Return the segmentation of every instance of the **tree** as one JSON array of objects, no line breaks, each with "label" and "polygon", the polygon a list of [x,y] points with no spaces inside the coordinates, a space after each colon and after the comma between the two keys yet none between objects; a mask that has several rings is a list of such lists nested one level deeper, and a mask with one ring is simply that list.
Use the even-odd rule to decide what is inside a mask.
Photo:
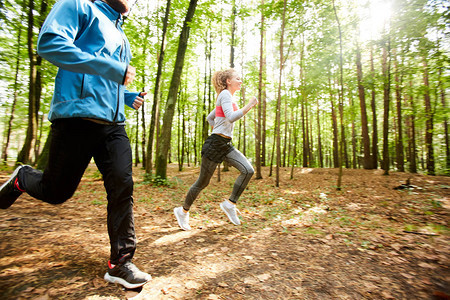
[{"label": "tree", "polygon": [[428,64],[427,60],[425,56],[423,56],[423,80],[425,89],[424,92],[424,98],[426,121],[425,137],[426,155],[426,165],[427,171],[429,175],[435,175],[434,149],[433,142],[433,130],[434,126],[433,117],[433,111],[432,111],[430,94],[429,77]]},{"label": "tree", "polygon": [[22,12],[17,28],[18,33],[17,38],[17,48],[16,65],[14,79],[14,91],[13,102],[11,105],[11,111],[10,116],[8,122],[6,136],[6,140],[3,146],[2,157],[4,165],[6,164],[8,156],[8,150],[11,134],[15,111],[18,95],[19,82],[18,81],[20,62],[21,43],[22,29],[22,24],[23,14]]},{"label": "tree", "polygon": [[264,68],[265,56],[264,51],[265,29],[264,2],[264,0],[261,0],[261,13],[260,36],[260,53],[258,79],[258,100],[259,104],[257,107],[257,117],[255,123],[256,123],[255,138],[255,162],[256,170],[255,179],[262,179],[261,168],[261,149],[262,143],[261,139],[262,133],[262,105],[263,99],[264,77]]},{"label": "tree", "polygon": [[37,125],[37,119],[38,111],[36,110],[39,100],[38,96],[40,93],[37,89],[39,88],[38,84],[39,82],[37,78],[38,72],[36,57],[34,46],[33,29],[34,31],[34,15],[33,13],[35,8],[34,4],[34,0],[29,0],[28,7],[28,22],[27,39],[29,63],[29,94],[28,99],[29,103],[28,108],[28,123],[24,145],[18,155],[17,159],[17,163],[30,163],[30,153],[33,147],[33,143],[36,141]]},{"label": "tree", "polygon": [[280,130],[281,120],[280,112],[281,108],[281,100],[282,78],[284,63],[285,63],[283,50],[284,40],[284,36],[286,12],[287,0],[283,0],[282,24],[281,25],[280,50],[280,62],[279,73],[278,92],[276,110],[275,130],[276,138],[276,186],[279,187],[280,185],[280,171],[279,169],[281,165],[281,138],[280,134],[281,134]]},{"label": "tree", "polygon": [[339,45],[340,49],[339,54],[339,69],[340,83],[340,87],[338,95],[339,101],[339,108],[341,128],[341,142],[339,147],[338,164],[339,169],[338,176],[337,186],[337,190],[341,190],[342,176],[343,171],[342,170],[342,161],[344,154],[345,148],[345,133],[343,107],[344,84],[343,79],[343,59],[342,38],[342,34],[341,27],[334,0],[333,1],[333,7],[337,24],[338,24],[339,38]]},{"label": "tree", "polygon": [[155,134],[155,128],[157,124],[159,108],[160,98],[161,79],[164,59],[167,32],[169,15],[170,15],[171,0],[167,0],[166,8],[163,21],[163,25],[161,41],[160,49],[158,59],[158,64],[155,82],[153,97],[153,104],[152,108],[151,119],[149,127],[149,133],[147,147],[147,158],[145,166],[146,175],[151,177],[153,164],[152,160],[153,150],[153,142]]},{"label": "tree", "polygon": [[197,0],[190,0],[190,1],[179,39],[179,42],[174,70],[170,86],[163,119],[163,124],[159,138],[160,142],[157,149],[156,162],[156,177],[165,180],[167,177],[167,169],[168,153],[171,139],[172,123],[177,99],[178,91],[180,85],[185,55],[188,44],[190,25],[196,10]]},{"label": "tree", "polygon": [[363,82],[363,72],[362,68],[360,47],[358,42],[356,42],[356,66],[357,70],[358,92],[360,102],[361,124],[363,147],[363,154],[364,152],[363,161],[363,169],[373,169],[372,158],[370,152],[370,140],[368,126],[368,122],[366,105],[365,94],[365,88]]},{"label": "tree", "polygon": [[383,155],[382,168],[384,171],[384,175],[389,175],[389,167],[390,163],[389,152],[389,121],[390,99],[390,78],[391,74],[390,69],[390,37],[388,36],[385,43],[383,44],[383,48],[382,67],[384,104],[383,125]]}]

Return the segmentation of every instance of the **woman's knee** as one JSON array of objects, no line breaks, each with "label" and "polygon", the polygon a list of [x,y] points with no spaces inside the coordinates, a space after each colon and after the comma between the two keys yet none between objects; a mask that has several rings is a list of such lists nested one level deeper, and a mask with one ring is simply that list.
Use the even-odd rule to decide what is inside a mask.
[{"label": "woman's knee", "polygon": [[250,165],[246,166],[242,171],[241,169],[241,174],[250,176],[250,177],[253,176],[255,172],[253,167]]}]

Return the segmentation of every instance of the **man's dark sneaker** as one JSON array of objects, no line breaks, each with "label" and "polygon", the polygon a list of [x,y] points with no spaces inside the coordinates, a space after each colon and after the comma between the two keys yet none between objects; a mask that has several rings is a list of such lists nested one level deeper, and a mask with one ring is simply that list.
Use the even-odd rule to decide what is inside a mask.
[{"label": "man's dark sneaker", "polygon": [[108,272],[105,274],[104,279],[109,282],[114,283],[118,283],[126,288],[131,289],[137,288],[144,285],[151,279],[151,275],[141,271],[129,260],[126,260],[125,262],[114,265],[111,264],[109,260],[108,265]]},{"label": "man's dark sneaker", "polygon": [[6,209],[10,207],[22,193],[23,191],[24,190],[20,190],[18,183],[18,173],[20,169],[24,167],[25,166],[20,166],[15,169],[10,178],[0,187],[0,208],[2,209]]}]

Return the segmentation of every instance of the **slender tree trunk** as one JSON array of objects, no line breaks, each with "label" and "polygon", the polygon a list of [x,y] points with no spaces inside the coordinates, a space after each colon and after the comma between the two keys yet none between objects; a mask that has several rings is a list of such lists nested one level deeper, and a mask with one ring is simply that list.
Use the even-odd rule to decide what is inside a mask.
[{"label": "slender tree trunk", "polygon": [[411,79],[410,84],[410,91],[411,91],[407,97],[409,101],[409,105],[411,109],[411,113],[407,117],[406,123],[408,130],[408,135],[409,161],[410,162],[409,169],[410,173],[417,173],[417,151],[416,142],[415,117],[416,113],[415,104],[413,97],[412,88],[413,84]]},{"label": "slender tree trunk", "polygon": [[313,123],[312,119],[312,115],[310,118],[310,107],[308,104],[306,107],[306,121],[309,126],[308,127],[308,149],[309,165],[312,169],[314,166],[314,152],[313,154],[314,142],[312,128],[312,123]]},{"label": "slender tree trunk", "polygon": [[163,67],[165,50],[165,46],[167,33],[168,21],[170,14],[171,0],[167,0],[166,8],[164,17],[163,22],[163,26],[161,42],[159,55],[158,60],[157,74],[156,75],[153,102],[152,108],[151,119],[149,127],[149,134],[147,148],[147,155],[145,167],[146,173],[147,176],[151,176],[153,167],[152,157],[153,153],[153,143],[155,135],[155,128],[158,129],[159,119],[159,106],[161,95],[161,79]]},{"label": "slender tree trunk", "polygon": [[[447,115],[446,115],[443,122],[445,139],[446,157],[446,175],[450,175],[450,145],[449,136],[448,123],[448,119]],[[446,98],[446,94],[443,82],[442,75],[442,67],[443,69],[445,65],[444,61],[438,71],[439,78],[439,82],[438,85],[442,107],[444,111],[447,111]]]},{"label": "slender tree trunk", "polygon": [[235,67],[234,59],[235,57],[234,52],[235,54],[235,35],[236,23],[235,21],[237,12],[236,5],[236,1],[234,0],[232,0],[232,6],[231,25],[231,35],[230,54],[230,67],[233,68]]},{"label": "slender tree trunk", "polygon": [[276,149],[277,153],[276,158],[276,187],[280,187],[280,171],[279,169],[281,165],[281,138],[280,133],[281,118],[280,114],[281,106],[281,96],[282,76],[284,64],[284,56],[283,51],[285,23],[287,0],[284,0],[284,4],[282,16],[281,32],[280,45],[280,65],[279,74],[278,91],[276,111],[276,123],[275,121],[276,127]]},{"label": "slender tree trunk", "polygon": [[339,134],[338,130],[337,117],[334,101],[334,97],[333,90],[331,83],[331,75],[329,75],[329,86],[330,92],[331,114],[332,121],[333,135],[333,164],[334,168],[339,168],[339,147],[338,138]]},{"label": "slender tree trunk", "polygon": [[140,163],[139,152],[139,115],[139,111],[136,111],[135,113],[136,117],[136,121],[135,136],[135,168]]},{"label": "slender tree trunk", "polygon": [[397,123],[397,129],[396,152],[396,158],[397,168],[399,172],[405,172],[404,163],[403,135],[403,130],[402,107],[402,98],[401,93],[402,95],[401,85],[402,85],[399,66],[398,62],[398,58],[395,54],[396,58],[394,61],[395,73],[395,80],[396,103]]},{"label": "slender tree trunk", "polygon": [[317,99],[317,108],[316,112],[317,122],[318,145],[319,161],[319,166],[320,168],[324,168],[323,152],[322,145],[321,129],[320,122],[320,114],[319,103],[319,99]]},{"label": "slender tree trunk", "polygon": [[433,112],[431,106],[430,91],[429,80],[428,67],[428,63],[425,56],[423,58],[423,64],[424,70],[423,77],[425,89],[424,94],[424,98],[426,121],[425,143],[426,145],[426,165],[427,171],[429,175],[435,175],[435,163],[434,159],[433,136],[433,129],[434,125],[433,116]]},{"label": "slender tree trunk", "polygon": [[296,165],[297,161],[297,138],[298,134],[297,130],[298,118],[298,110],[295,110],[295,116],[293,122],[293,134],[294,138],[293,147],[293,157],[292,164],[291,168],[290,179],[293,179],[294,177],[294,169]]},{"label": "slender tree trunk", "polygon": [[282,166],[285,167],[286,167],[287,148],[288,127],[289,124],[287,116],[287,98],[289,97],[285,97],[284,106],[284,130],[283,149],[283,159]]},{"label": "slender tree trunk", "polygon": [[358,93],[360,102],[361,122],[361,130],[363,146],[363,154],[364,152],[363,161],[363,169],[372,169],[373,165],[372,158],[370,152],[370,140],[368,128],[368,122],[366,105],[365,96],[365,88],[363,84],[363,73],[361,59],[361,54],[359,44],[357,42],[356,55],[357,78],[358,84]]},{"label": "slender tree trunk", "polygon": [[[267,121],[266,117],[267,115],[267,100],[266,93],[265,84],[263,81],[263,94],[262,103],[260,104],[262,107],[262,134],[261,149],[261,164],[262,166],[266,166],[266,151]],[[265,71],[264,72],[263,74],[265,74]],[[265,66],[264,69],[265,70]]]},{"label": "slender tree trunk", "polygon": [[167,178],[167,168],[168,154],[170,145],[172,125],[171,126],[175,110],[177,95],[181,80],[181,76],[183,68],[185,55],[188,43],[190,25],[189,25],[193,18],[198,0],[191,0],[187,12],[180,36],[175,65],[173,74],[169,90],[168,97],[165,109],[165,113],[163,119],[163,124],[159,138],[160,142],[158,148],[156,160],[156,176],[164,180]]},{"label": "slender tree trunk", "polygon": [[262,9],[261,14],[260,44],[260,56],[258,88],[258,102],[261,104],[257,106],[257,117],[255,121],[256,126],[255,135],[255,164],[256,170],[255,179],[262,179],[261,166],[261,151],[262,117],[262,109],[263,87],[263,76],[264,66],[263,62],[264,56],[264,47],[265,27],[264,20],[265,22],[264,13],[264,0],[261,0],[261,5]]},{"label": "slender tree trunk", "polygon": [[[244,116],[242,119],[241,123],[243,128],[243,153],[245,157],[247,154],[247,138],[246,124],[247,118]],[[245,103],[245,92],[246,90],[244,86],[241,90],[242,100],[243,106]],[[225,168],[225,164],[224,162],[224,166]],[[228,168],[228,164],[226,164],[227,166]]]},{"label": "slender tree trunk", "polygon": [[[342,159],[344,154],[345,148],[345,131],[343,117],[343,98],[344,94],[343,85],[344,84],[343,79],[343,61],[342,38],[342,33],[339,19],[337,13],[337,11],[334,0],[333,1],[333,7],[337,23],[338,24],[339,36],[340,53],[339,58],[340,81],[339,104],[339,108],[341,128],[341,141],[339,149],[339,168],[337,186],[337,190],[341,190],[342,180]],[[347,159],[346,162],[347,165]]]},{"label": "slender tree trunk", "polygon": [[302,38],[300,53],[300,67],[301,101],[300,103],[301,107],[301,113],[302,135],[302,167],[309,167],[309,161],[308,156],[309,152],[308,147],[308,140],[306,116],[305,108],[306,102],[306,87],[304,72],[304,43]]},{"label": "slender tree trunk", "polygon": [[384,175],[389,175],[389,167],[390,163],[389,158],[389,141],[388,137],[389,129],[389,120],[390,98],[390,39],[389,36],[386,43],[383,47],[382,70],[383,76],[384,104],[383,127],[383,163],[382,167],[384,171]]},{"label": "slender tree trunk", "polygon": [[356,152],[357,154],[357,146],[356,131],[355,116],[353,112],[354,111],[353,108],[354,104],[353,95],[350,95],[350,105],[352,113],[352,121],[351,125],[352,131],[352,168],[356,169],[359,164],[356,157],[357,157]]},{"label": "slender tree trunk", "polygon": [[[307,164],[309,163],[308,154],[309,153],[308,149],[307,132],[307,128],[305,112],[305,105],[303,99],[302,99],[301,106],[302,134],[303,137],[302,142],[302,146],[303,162],[302,166],[306,168],[306,167],[310,166]],[[304,98],[303,94],[302,98]]]},{"label": "slender tree trunk", "polygon": [[34,9],[34,0],[29,0],[28,15],[28,34],[27,38],[28,42],[29,71],[30,72],[29,83],[29,95],[28,118],[28,125],[24,144],[21,150],[18,155],[17,159],[17,163],[30,163],[30,153],[33,148],[33,144],[36,140],[37,119],[36,102],[38,101],[37,96],[37,69],[34,50],[33,41],[34,31],[33,33],[34,25],[34,17],[33,13]]},{"label": "slender tree trunk", "polygon": [[374,77],[375,77],[374,61],[373,54],[373,46],[371,46],[370,52],[371,74],[372,78],[371,89],[371,98],[372,120],[372,125],[373,129],[372,134],[372,168],[377,170],[378,166],[378,134],[376,104],[376,100],[375,81]]},{"label": "slender tree trunk", "polygon": [[8,157],[8,150],[11,134],[15,111],[16,103],[17,103],[19,83],[18,79],[20,64],[20,51],[21,47],[20,43],[22,34],[22,23],[23,15],[22,13],[19,25],[18,26],[17,46],[16,69],[15,67],[14,91],[13,102],[11,106],[11,111],[8,122],[6,136],[6,140],[3,146],[2,157],[3,163],[6,164]]}]

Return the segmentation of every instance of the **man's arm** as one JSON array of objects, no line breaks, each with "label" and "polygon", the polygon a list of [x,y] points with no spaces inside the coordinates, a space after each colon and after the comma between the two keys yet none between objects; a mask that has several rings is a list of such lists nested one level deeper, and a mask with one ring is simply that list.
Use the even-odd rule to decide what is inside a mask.
[{"label": "man's arm", "polygon": [[126,83],[127,73],[127,63],[117,61],[108,57],[96,56],[86,52],[81,49],[74,44],[76,38],[84,26],[88,26],[82,22],[88,19],[92,14],[92,9],[88,4],[81,1],[73,0],[60,0],[55,4],[43,25],[38,39],[37,48],[38,54],[60,68],[74,72],[98,75],[121,84]]}]

